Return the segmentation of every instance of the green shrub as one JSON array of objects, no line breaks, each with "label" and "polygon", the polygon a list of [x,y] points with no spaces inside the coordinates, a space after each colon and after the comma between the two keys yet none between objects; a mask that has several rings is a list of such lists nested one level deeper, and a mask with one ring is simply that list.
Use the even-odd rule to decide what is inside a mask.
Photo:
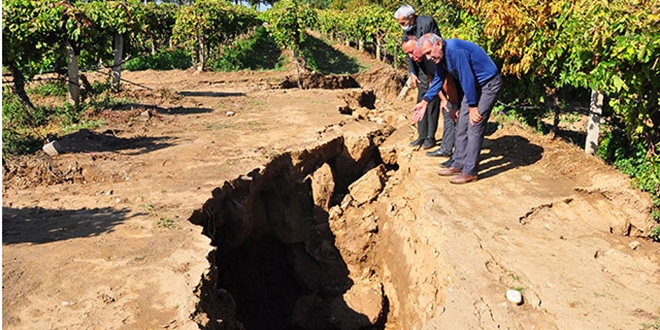
[{"label": "green shrub", "polygon": [[613,129],[605,135],[596,154],[613,165],[622,172],[631,176],[633,185],[644,191],[650,192],[656,206],[660,206],[660,156],[656,155],[648,155],[647,149],[643,143],[639,141],[633,145],[622,130]]},{"label": "green shrub", "polygon": [[43,139],[35,135],[28,132],[21,132],[13,128],[7,128],[3,127],[2,132],[2,138],[3,142],[2,147],[2,151],[3,155],[9,154],[14,155],[21,155],[33,153],[41,148],[43,144]]},{"label": "green shrub", "polygon": [[110,82],[107,82],[95,81],[91,83],[91,89],[92,90],[88,91],[88,95],[99,95],[110,90],[110,86],[111,86]]},{"label": "green shrub", "polygon": [[652,229],[650,234],[649,237],[650,237],[654,240],[658,242],[660,242],[660,225]]},{"label": "green shrub", "polygon": [[260,70],[277,69],[284,66],[284,61],[279,48],[270,36],[264,27],[258,27],[254,34],[245,39],[239,40],[230,45],[222,47],[221,56],[210,65],[213,71],[235,71],[247,69],[250,70]]},{"label": "green shrub", "polygon": [[[104,109],[112,108],[131,101],[126,99],[114,99],[108,91],[111,84],[97,81],[91,84],[91,89],[85,92],[88,96],[85,101],[76,106],[66,103],[61,106],[51,106],[37,105],[31,110],[26,109],[16,96],[12,93],[8,86],[3,86],[2,133],[3,144],[2,149],[3,154],[29,154],[39,150],[46,138],[55,139],[60,134],[67,134],[82,128],[92,129],[104,124],[104,120],[96,120],[86,115]],[[45,84],[29,90],[30,93],[39,93],[43,95],[60,95],[62,88],[57,84]],[[54,126],[57,130],[45,136],[43,132],[47,129],[51,130]]]},{"label": "green shrub", "polygon": [[153,55],[146,55],[131,59],[125,62],[122,67],[126,70],[131,71],[136,71],[152,69],[157,70],[187,69],[192,66],[191,55],[183,49],[175,49],[173,50],[168,50],[160,51]]}]

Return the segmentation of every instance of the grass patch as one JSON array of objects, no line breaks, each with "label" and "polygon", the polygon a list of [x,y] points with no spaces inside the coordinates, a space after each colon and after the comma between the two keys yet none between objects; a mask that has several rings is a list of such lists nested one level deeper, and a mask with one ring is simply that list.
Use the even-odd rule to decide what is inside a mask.
[{"label": "grass patch", "polygon": [[26,89],[27,94],[31,94],[45,96],[52,96],[63,97],[67,96],[68,92],[68,88],[64,80],[57,80],[53,81],[49,81]]},{"label": "grass patch", "polygon": [[642,323],[642,330],[660,330],[660,317],[655,317],[653,323]]},{"label": "grass patch", "polygon": [[161,228],[172,229],[177,228],[178,226],[175,220],[168,217],[161,217],[157,222],[157,227]]},{"label": "grass patch", "polygon": [[142,204],[142,208],[151,216],[155,215],[156,208],[154,204],[149,202]]},{"label": "grass patch", "polygon": [[92,130],[102,126],[106,125],[106,121],[102,119],[98,120],[90,120],[74,124],[67,125],[60,128],[60,133],[65,134],[69,134],[83,129]]},{"label": "grass patch", "polygon": [[115,98],[109,93],[110,83],[93,82],[88,89],[82,91],[81,96],[82,101],[77,106],[67,103],[65,99],[68,90],[64,81],[55,81],[31,87],[26,91],[32,96],[56,97],[61,98],[61,105],[45,105],[35,104],[35,109],[29,109],[23,106],[16,95],[12,93],[8,86],[3,86],[2,97],[3,101],[2,118],[2,135],[3,143],[2,150],[3,154],[20,155],[31,154],[41,149],[47,139],[54,140],[60,135],[67,134],[83,129],[93,129],[105,125],[105,120],[93,118],[95,114],[102,110],[115,107],[122,104],[130,103],[130,100],[123,98]]}]

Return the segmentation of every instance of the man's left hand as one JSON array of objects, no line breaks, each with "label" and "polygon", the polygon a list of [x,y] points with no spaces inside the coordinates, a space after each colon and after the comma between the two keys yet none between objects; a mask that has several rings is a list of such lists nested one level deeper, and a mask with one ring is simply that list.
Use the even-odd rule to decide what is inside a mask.
[{"label": "man's left hand", "polygon": [[482,116],[480,115],[478,111],[478,107],[470,107],[469,110],[469,116],[470,124],[474,126],[475,124],[480,122],[482,120]]}]

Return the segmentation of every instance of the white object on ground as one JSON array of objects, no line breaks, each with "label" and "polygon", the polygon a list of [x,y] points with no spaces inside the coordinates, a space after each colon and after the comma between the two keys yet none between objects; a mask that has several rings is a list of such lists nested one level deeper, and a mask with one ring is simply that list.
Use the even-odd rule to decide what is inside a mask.
[{"label": "white object on ground", "polygon": [[510,289],[508,290],[507,290],[505,295],[506,295],[507,300],[517,305],[518,305],[522,304],[523,300],[522,294],[519,291]]}]

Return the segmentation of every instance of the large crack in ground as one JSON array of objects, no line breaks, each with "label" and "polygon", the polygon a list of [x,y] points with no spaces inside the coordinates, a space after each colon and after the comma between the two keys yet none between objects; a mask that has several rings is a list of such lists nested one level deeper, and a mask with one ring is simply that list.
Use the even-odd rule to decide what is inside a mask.
[{"label": "large crack in ground", "polygon": [[[203,226],[203,234],[211,238],[211,244],[217,248],[208,255],[211,266],[198,288],[199,303],[195,318],[204,329],[291,329],[382,329],[387,319],[388,303],[371,251],[375,245],[378,231],[378,217],[364,206],[378,197],[387,180],[398,169],[395,151],[382,152],[378,147],[391,132],[392,128],[385,128],[348,142],[341,136],[309,149],[281,154],[264,166],[238,178],[213,191],[213,197],[189,218],[192,223]],[[339,247],[334,232],[347,229],[349,233],[341,237]]]}]

